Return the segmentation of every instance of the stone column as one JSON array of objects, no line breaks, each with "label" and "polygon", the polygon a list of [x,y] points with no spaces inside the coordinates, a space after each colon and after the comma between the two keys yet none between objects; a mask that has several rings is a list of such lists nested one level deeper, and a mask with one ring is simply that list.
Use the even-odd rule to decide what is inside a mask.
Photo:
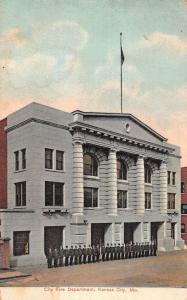
[{"label": "stone column", "polygon": [[136,167],[136,213],[138,214],[142,214],[144,213],[145,205],[145,201],[144,184],[144,160],[143,156],[139,156],[137,160]]},{"label": "stone column", "polygon": [[72,214],[75,215],[83,215],[84,205],[84,198],[83,179],[83,152],[82,143],[79,141],[75,141],[73,145],[73,169],[72,188]]},{"label": "stone column", "polygon": [[160,213],[165,214],[167,213],[167,169],[166,162],[164,161],[162,161],[160,168]]},{"label": "stone column", "polygon": [[116,155],[116,151],[112,149],[111,149],[109,154],[108,161],[108,190],[107,209],[107,213],[111,215],[117,215],[117,172]]}]

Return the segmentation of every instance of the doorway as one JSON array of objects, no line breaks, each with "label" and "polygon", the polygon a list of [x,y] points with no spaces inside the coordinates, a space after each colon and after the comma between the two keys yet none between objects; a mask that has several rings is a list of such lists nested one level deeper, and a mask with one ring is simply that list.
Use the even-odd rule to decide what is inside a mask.
[{"label": "doorway", "polygon": [[44,227],[44,249],[45,255],[50,247],[51,248],[53,249],[56,248],[60,249],[59,248],[63,243],[63,231],[64,227],[60,226],[51,226],[49,227]]},{"label": "doorway", "polygon": [[92,223],[91,226],[91,244],[93,245],[104,244],[105,242],[105,233],[107,229],[110,224],[102,223]]},{"label": "doorway", "polygon": [[139,223],[124,223],[124,243],[130,243],[132,242],[133,244],[134,240],[134,232],[137,227]]},{"label": "doorway", "polygon": [[157,247],[158,244],[158,230],[161,224],[162,223],[156,222],[151,222],[151,241],[155,243],[153,244],[156,244]]}]

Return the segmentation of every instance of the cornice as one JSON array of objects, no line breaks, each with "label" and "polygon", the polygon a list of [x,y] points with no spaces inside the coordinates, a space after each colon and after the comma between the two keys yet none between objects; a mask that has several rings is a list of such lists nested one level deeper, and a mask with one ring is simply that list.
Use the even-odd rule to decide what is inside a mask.
[{"label": "cornice", "polygon": [[69,127],[65,125],[61,124],[58,124],[53,122],[40,119],[36,118],[28,118],[28,119],[17,124],[9,127],[10,126],[6,126],[5,128],[6,132],[9,132],[21,127],[28,124],[33,122],[46,125],[54,127],[63,129],[68,130],[69,130]]},{"label": "cornice", "polygon": [[88,133],[95,136],[99,136],[103,138],[106,138],[110,140],[114,140],[130,145],[136,146],[140,148],[143,148],[162,153],[162,154],[166,154],[170,153],[174,151],[174,148],[156,144],[144,140],[131,137],[124,134],[117,133],[113,131],[94,126],[83,122],[77,121],[70,124],[70,131],[73,133],[75,131],[79,132]]}]

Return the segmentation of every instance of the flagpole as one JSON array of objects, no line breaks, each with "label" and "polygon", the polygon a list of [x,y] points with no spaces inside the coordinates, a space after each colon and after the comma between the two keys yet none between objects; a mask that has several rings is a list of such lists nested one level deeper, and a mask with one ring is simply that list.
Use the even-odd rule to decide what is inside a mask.
[{"label": "flagpole", "polygon": [[122,88],[122,60],[121,56],[122,42],[122,33],[120,33],[120,76],[121,82],[120,80],[121,86],[121,114],[123,111],[123,106],[122,99],[123,101],[122,97],[123,99],[122,95],[123,97],[122,91],[123,93]]}]

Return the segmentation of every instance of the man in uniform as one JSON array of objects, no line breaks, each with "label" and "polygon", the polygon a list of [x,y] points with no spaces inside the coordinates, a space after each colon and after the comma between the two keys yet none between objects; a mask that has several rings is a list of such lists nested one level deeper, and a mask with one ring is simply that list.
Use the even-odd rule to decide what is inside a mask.
[{"label": "man in uniform", "polygon": [[106,261],[109,261],[110,253],[110,248],[108,242],[105,250],[106,254]]},{"label": "man in uniform", "polygon": [[74,253],[75,261],[75,265],[79,264],[78,263],[79,249],[78,251],[77,246],[75,246]]},{"label": "man in uniform", "polygon": [[117,260],[117,247],[115,242],[114,245],[114,260]]},{"label": "man in uniform", "polygon": [[117,250],[117,259],[120,260],[121,258],[121,250],[120,243],[118,243]]},{"label": "man in uniform", "polygon": [[54,267],[58,267],[58,265],[59,253],[57,249],[56,247],[54,250],[53,256],[54,254]]},{"label": "man in uniform", "polygon": [[102,244],[101,249],[102,260],[104,263],[105,259],[105,253],[106,249],[104,245],[105,244]]},{"label": "man in uniform", "polygon": [[125,251],[124,244],[122,244],[121,247],[120,251],[121,253],[121,259],[124,259]]},{"label": "man in uniform", "polygon": [[154,256],[157,256],[157,246],[155,242],[153,245],[153,250]]},{"label": "man in uniform", "polygon": [[126,243],[126,258],[129,259],[130,257],[130,247],[129,243]]},{"label": "man in uniform", "polygon": [[79,257],[79,264],[82,264],[82,249],[80,244],[78,249]]},{"label": "man in uniform", "polygon": [[99,243],[96,247],[96,261],[99,262],[100,260],[100,247]]},{"label": "man in uniform", "polygon": [[91,263],[92,253],[92,249],[90,245],[88,247],[88,252],[87,250],[88,254],[88,263]]},{"label": "man in uniform", "polygon": [[74,250],[72,245],[69,251],[70,265],[71,267],[73,264]]},{"label": "man in uniform", "polygon": [[51,268],[52,267],[52,263],[53,255],[52,250],[50,247],[47,252],[46,258],[47,257],[48,268]]},{"label": "man in uniform", "polygon": [[59,251],[59,266],[62,267],[63,265],[63,254],[64,250],[62,245],[61,244]]},{"label": "man in uniform", "polygon": [[82,252],[83,252],[83,263],[86,264],[87,262],[87,249],[85,244]]},{"label": "man in uniform", "polygon": [[92,262],[95,263],[95,247],[96,246],[92,245]]},{"label": "man in uniform", "polygon": [[113,260],[114,258],[114,248],[112,243],[111,242],[110,251],[110,260]]},{"label": "man in uniform", "polygon": [[69,250],[67,245],[66,248],[64,250],[65,262],[65,266],[68,266],[69,264]]}]

